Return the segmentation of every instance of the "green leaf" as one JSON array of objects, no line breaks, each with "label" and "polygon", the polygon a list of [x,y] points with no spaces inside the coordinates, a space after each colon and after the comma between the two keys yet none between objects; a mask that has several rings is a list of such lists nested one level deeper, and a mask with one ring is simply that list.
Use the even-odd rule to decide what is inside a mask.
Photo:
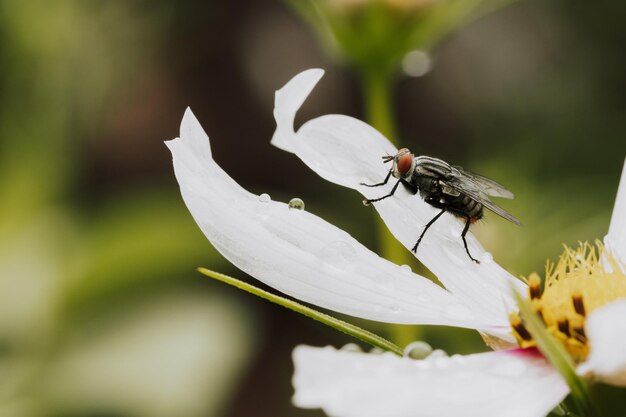
[{"label": "green leaf", "polygon": [[385,339],[375,334],[354,325],[313,309],[294,301],[271,293],[232,277],[202,267],[197,269],[201,273],[209,277],[220,281],[292,310],[351,336],[371,345],[396,354],[402,356],[403,351],[400,347]]}]

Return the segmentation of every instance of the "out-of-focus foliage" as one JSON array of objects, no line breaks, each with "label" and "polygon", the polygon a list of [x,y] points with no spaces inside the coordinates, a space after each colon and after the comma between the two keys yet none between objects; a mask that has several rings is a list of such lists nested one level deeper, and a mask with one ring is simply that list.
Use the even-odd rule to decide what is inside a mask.
[{"label": "out-of-focus foliage", "polygon": [[[130,77],[150,63],[161,16],[133,10],[122,3],[15,1],[0,3],[1,50],[0,148],[0,417],[103,415],[112,416],[216,416],[229,400],[230,390],[249,357],[254,334],[248,312],[231,299],[194,288],[181,274],[193,275],[193,265],[211,253],[171,191],[167,194],[146,182],[104,192],[81,190],[88,167],[83,157],[100,120],[98,115]],[[124,40],[136,43],[136,48],[118,48]]]},{"label": "out-of-focus foliage", "polygon": [[420,49],[429,50],[452,32],[459,29],[476,19],[513,1],[513,0],[332,0],[311,0],[299,1],[295,0],[290,3],[316,30],[321,39],[325,40],[339,56],[345,59],[360,73],[383,72],[393,74],[399,71],[401,61],[410,50]]}]

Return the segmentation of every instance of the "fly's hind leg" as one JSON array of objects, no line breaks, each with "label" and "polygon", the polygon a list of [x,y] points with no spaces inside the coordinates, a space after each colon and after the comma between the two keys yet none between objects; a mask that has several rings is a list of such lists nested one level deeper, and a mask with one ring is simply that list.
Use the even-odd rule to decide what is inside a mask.
[{"label": "fly's hind leg", "polygon": [[461,235],[466,252],[471,260],[478,264],[480,264],[480,263],[477,259],[473,258],[469,251],[466,239],[466,235],[468,231],[471,224],[471,218],[467,217],[465,225]]},{"label": "fly's hind leg", "polygon": [[414,246],[411,250],[412,250],[415,254],[420,243],[426,232],[434,222],[446,212],[446,208],[443,208],[440,212],[427,223],[425,227]]}]

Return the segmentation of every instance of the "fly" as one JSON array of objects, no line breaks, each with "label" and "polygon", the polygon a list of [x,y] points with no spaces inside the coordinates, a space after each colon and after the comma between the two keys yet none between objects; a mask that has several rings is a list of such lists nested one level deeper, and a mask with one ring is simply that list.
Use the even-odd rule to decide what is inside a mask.
[{"label": "fly", "polygon": [[465,236],[469,229],[470,225],[483,217],[483,209],[486,208],[507,220],[517,225],[521,225],[518,219],[491,201],[489,197],[514,198],[514,194],[498,183],[490,179],[464,170],[458,166],[453,166],[440,159],[424,156],[414,156],[408,148],[403,148],[394,156],[383,156],[383,163],[393,162],[392,167],[383,181],[376,184],[360,184],[369,187],[378,187],[387,184],[392,175],[398,180],[389,193],[379,198],[371,199],[366,199],[362,202],[366,205],[380,201],[393,195],[400,184],[413,194],[419,193],[420,197],[427,203],[441,210],[425,226],[412,250],[415,253],[429,227],[446,212],[465,220],[465,224],[461,236],[466,251],[470,259],[476,263],[481,263],[470,254]]}]

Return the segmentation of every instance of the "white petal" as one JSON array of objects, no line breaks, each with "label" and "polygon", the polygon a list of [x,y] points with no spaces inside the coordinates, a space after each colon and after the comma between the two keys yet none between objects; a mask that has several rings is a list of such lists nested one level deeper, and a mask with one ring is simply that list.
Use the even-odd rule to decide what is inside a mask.
[{"label": "white petal", "polygon": [[189,109],[183,118],[180,138],[166,142],[173,155],[174,167],[184,201],[196,221],[209,240],[225,257],[242,270],[269,285],[298,299],[340,312],[364,318],[388,322],[416,324],[442,324],[481,329],[492,334],[508,337],[508,327],[475,312],[444,289],[424,278],[381,258],[366,248],[345,232],[306,211],[291,210],[282,202],[267,201],[243,189],[222,170],[211,157],[209,140]]},{"label": "white petal", "polygon": [[[382,163],[381,156],[396,154],[396,148],[383,136],[369,125],[351,117],[340,115],[326,115],[309,121],[302,126],[297,133],[293,133],[292,121],[297,110],[293,103],[301,103],[303,92],[309,92],[320,78],[320,74],[309,70],[298,75],[276,93],[275,115],[278,126],[272,143],[295,154],[306,164],[326,180],[357,190],[367,198],[374,198],[389,192],[394,181],[390,181],[387,186],[374,188],[362,187],[359,183],[376,183],[383,180],[390,167]],[[467,257],[460,236],[464,224],[453,216],[445,213],[430,229],[421,243],[416,255],[439,279],[448,290],[463,297],[472,307],[472,311],[481,311],[506,323],[507,314],[516,304],[511,293],[511,287],[524,293],[525,285],[494,262],[470,233],[466,237],[472,254],[483,262],[478,266]],[[405,247],[412,248],[426,223],[434,217],[439,211],[416,196],[410,194],[401,187],[394,196],[374,205],[389,229]]]},{"label": "white petal", "polygon": [[579,366],[578,371],[580,375],[591,376],[608,383],[626,387],[626,299],[621,299],[594,311],[587,319],[585,328],[590,344],[590,353],[585,362]]},{"label": "white petal", "polygon": [[618,261],[624,266],[624,270],[626,273],[626,164],[625,162],[618,190],[608,234],[605,239],[605,243],[607,247]]},{"label": "white petal", "polygon": [[378,355],[340,351],[330,348],[315,348],[307,346],[299,346],[294,351],[295,372],[293,382],[295,390],[294,405],[305,408],[321,408],[331,417],[447,417],[469,416],[491,417],[543,417],[566,396],[569,389],[558,373],[535,351],[529,352],[520,350],[491,352],[464,356],[442,357],[418,361],[389,354]]}]

